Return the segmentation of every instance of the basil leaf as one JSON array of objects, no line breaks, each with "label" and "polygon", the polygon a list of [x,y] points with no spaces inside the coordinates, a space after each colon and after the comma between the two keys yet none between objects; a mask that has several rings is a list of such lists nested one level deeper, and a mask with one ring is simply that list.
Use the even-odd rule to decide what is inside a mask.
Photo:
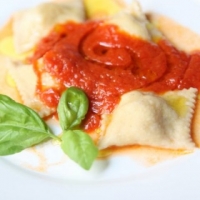
[{"label": "basil leaf", "polygon": [[60,123],[61,126],[63,130],[66,130],[71,129],[79,125],[84,118],[88,110],[89,102],[88,104],[88,99],[86,95],[81,89],[75,87],[71,87],[65,91],[62,95],[59,102],[57,112],[58,110],[58,115]]},{"label": "basil leaf", "polygon": [[85,169],[88,170],[89,170],[93,162],[96,158],[98,154],[98,149],[93,142],[93,141],[89,135],[80,130],[67,130],[69,131],[64,131],[62,137],[61,147],[66,154],[73,160]]},{"label": "basil leaf", "polygon": [[48,127],[39,116],[36,112],[29,108],[16,102],[10,98],[4,95],[0,95],[0,155],[8,155],[16,153],[21,151],[26,148],[30,147],[48,139],[57,137],[50,132]]}]

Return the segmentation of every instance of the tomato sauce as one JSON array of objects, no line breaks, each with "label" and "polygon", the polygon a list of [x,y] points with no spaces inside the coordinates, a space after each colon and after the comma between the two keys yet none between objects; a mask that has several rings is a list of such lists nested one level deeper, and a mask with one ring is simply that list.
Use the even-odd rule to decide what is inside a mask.
[{"label": "tomato sauce", "polygon": [[168,42],[169,41],[164,40],[160,40],[158,43],[158,44],[162,49],[165,53],[167,61],[167,69],[164,75],[157,81],[153,83],[146,88],[144,89],[147,90],[152,91],[157,93],[161,93],[166,91],[178,89],[178,86],[180,82],[183,78],[185,72],[188,66],[190,60],[190,56],[186,54],[183,52],[179,51]]},{"label": "tomato sauce", "polygon": [[[90,102],[90,109],[84,123],[84,127],[87,132],[91,131],[98,127],[101,119],[101,115],[112,111],[119,101],[121,95],[132,90],[140,89],[159,93],[162,92],[190,86],[187,80],[191,75],[192,72],[188,69],[188,65],[193,70],[198,70],[200,59],[199,55],[190,56],[177,50],[165,40],[160,40],[157,44],[137,38],[119,30],[115,25],[106,25],[101,22],[93,21],[77,24],[72,22],[62,25],[57,25],[51,33],[39,43],[32,59],[34,63],[35,69],[38,75],[38,84],[37,91],[41,99],[50,107],[57,107],[60,96],[65,89],[71,86],[76,86],[83,89],[86,93]],[[56,84],[51,87],[45,87],[42,81],[42,75],[47,72],[54,80]],[[191,85],[196,86],[197,76],[193,74],[194,78]],[[40,64],[41,60],[42,57],[42,64]]]},{"label": "tomato sauce", "polygon": [[190,61],[188,65],[188,67],[178,87],[180,89],[188,88],[193,87],[199,89],[200,89],[200,53],[195,53],[190,56]]}]

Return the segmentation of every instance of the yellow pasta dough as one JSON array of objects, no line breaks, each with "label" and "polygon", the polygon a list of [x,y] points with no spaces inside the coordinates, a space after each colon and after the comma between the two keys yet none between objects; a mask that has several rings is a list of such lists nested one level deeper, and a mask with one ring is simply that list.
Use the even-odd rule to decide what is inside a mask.
[{"label": "yellow pasta dough", "polygon": [[0,55],[0,72],[1,70],[0,77],[0,94],[4,94],[9,96],[15,100],[19,102],[21,102],[21,98],[17,89],[15,86],[15,83],[10,75],[7,67],[5,67],[9,64],[10,60],[7,57],[3,56]]},{"label": "yellow pasta dough", "polygon": [[15,61],[9,60],[6,66],[5,66],[8,70],[9,73],[14,80],[16,84],[16,87],[20,93],[23,104],[33,109],[38,112],[38,114],[42,117],[48,116],[55,112],[55,109],[52,109],[47,106],[37,97],[36,93],[37,77],[35,73],[32,65],[26,65],[19,61]]},{"label": "yellow pasta dough", "polygon": [[83,5],[81,0],[74,0],[76,1],[63,2],[59,3],[47,2],[26,10],[15,13],[13,19],[13,26],[14,42],[17,53],[22,53],[32,49],[39,41],[42,37],[46,36],[49,32],[54,26],[56,24],[63,23],[70,20],[71,21],[82,22],[85,18],[84,12]]}]

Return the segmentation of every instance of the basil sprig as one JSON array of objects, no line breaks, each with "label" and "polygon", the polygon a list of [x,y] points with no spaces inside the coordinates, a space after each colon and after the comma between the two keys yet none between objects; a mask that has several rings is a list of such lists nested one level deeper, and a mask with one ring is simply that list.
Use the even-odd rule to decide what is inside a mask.
[{"label": "basil sprig", "polygon": [[84,119],[86,114],[88,110],[88,105],[89,105],[87,96],[86,95],[81,89],[75,87],[71,87],[65,91],[64,92],[61,97],[59,102],[57,112],[58,110],[59,121],[62,128],[64,130],[72,129],[73,128],[80,125],[82,120]]},{"label": "basil sprig", "polygon": [[0,156],[10,155],[21,151],[27,148],[38,144],[50,139],[55,139],[61,142],[61,147],[64,152],[73,160],[85,169],[89,170],[93,162],[96,158],[98,154],[98,150],[90,136],[80,129],[79,127],[86,114],[88,110],[88,101],[87,97],[83,91],[75,87],[71,87],[65,91],[62,95],[57,109],[61,127],[62,127],[63,131],[61,138],[54,135],[46,124],[35,111],[24,105],[18,103],[13,100],[7,96],[0,94]]},{"label": "basil sprig", "polygon": [[60,124],[63,130],[63,134],[61,138],[62,139],[61,146],[63,150],[70,158],[76,162],[85,169],[90,169],[91,165],[96,158],[98,154],[98,149],[89,135],[79,129],[79,126],[84,118],[88,110],[88,105],[89,105],[87,97],[84,92],[80,89],[75,87],[71,87],[64,92],[61,97],[58,107],[58,115]]},{"label": "basil sprig", "polygon": [[46,124],[39,116],[36,112],[29,108],[16,102],[10,98],[4,95],[0,95],[0,155],[8,155],[16,153],[21,151],[27,148],[40,143],[44,141],[52,138],[56,138],[56,136],[52,134],[50,130]]}]

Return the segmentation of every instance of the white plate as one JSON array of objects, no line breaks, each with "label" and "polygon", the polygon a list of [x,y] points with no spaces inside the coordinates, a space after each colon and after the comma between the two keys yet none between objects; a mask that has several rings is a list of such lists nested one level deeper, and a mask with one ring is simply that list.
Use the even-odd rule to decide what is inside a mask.
[{"label": "white plate", "polygon": [[[0,198],[4,200],[39,200],[43,199],[54,200],[54,199],[61,200],[68,199],[77,200],[81,199],[94,200],[110,199],[143,200],[149,199],[156,200],[180,200],[190,199],[195,200],[200,199],[199,187],[200,185],[200,151],[196,149],[195,153],[188,155],[148,168],[143,167],[134,162],[129,157],[114,157],[107,161],[97,161],[94,165],[90,172],[84,171],[71,162],[64,168],[55,166],[47,172],[41,173],[26,169],[21,164],[21,159],[26,158],[31,161],[34,157],[31,158],[27,152],[21,154],[0,159]],[[169,16],[200,34],[200,27],[199,23],[200,15],[200,0],[139,0],[145,12],[146,11],[155,11]],[[0,24],[3,24],[13,11],[37,4],[43,0],[5,0],[7,1],[0,0]],[[58,150],[55,144],[55,149],[47,153],[53,154]]]}]

